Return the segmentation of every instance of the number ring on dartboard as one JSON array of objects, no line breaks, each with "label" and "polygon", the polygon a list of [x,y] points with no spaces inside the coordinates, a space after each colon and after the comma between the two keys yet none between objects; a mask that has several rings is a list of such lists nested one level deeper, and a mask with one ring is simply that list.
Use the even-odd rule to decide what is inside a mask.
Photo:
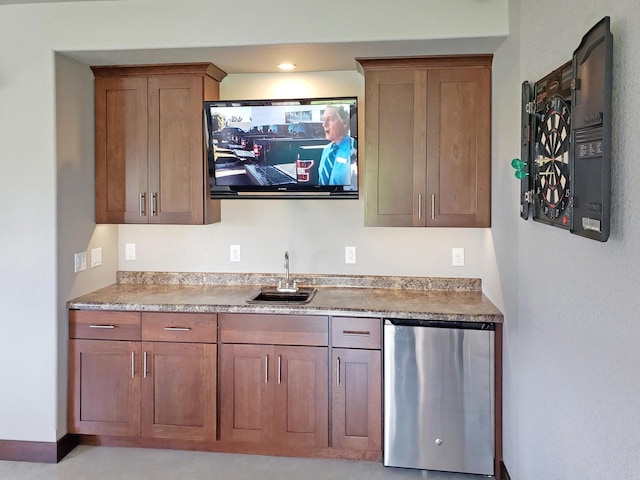
[{"label": "number ring on dartboard", "polygon": [[537,172],[535,177],[536,191],[544,214],[552,220],[561,216],[568,206],[568,194],[570,185],[569,178],[570,109],[566,102],[558,96],[554,96],[546,102],[543,111],[543,118],[539,129],[536,147],[536,158]]}]

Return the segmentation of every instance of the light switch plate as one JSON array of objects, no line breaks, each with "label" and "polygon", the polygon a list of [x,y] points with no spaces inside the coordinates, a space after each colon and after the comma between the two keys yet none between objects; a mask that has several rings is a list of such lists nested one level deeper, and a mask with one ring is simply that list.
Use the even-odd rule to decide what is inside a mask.
[{"label": "light switch plate", "polygon": [[241,255],[240,254],[240,245],[230,245],[230,262],[240,262]]},{"label": "light switch plate", "polygon": [[345,264],[356,264],[356,247],[354,246],[345,246]]},{"label": "light switch plate", "polygon": [[102,251],[101,246],[97,248],[91,249],[91,268],[94,268],[102,265]]},{"label": "light switch plate", "polygon": [[77,273],[81,271],[85,271],[87,267],[86,258],[86,252],[83,252],[79,253],[75,253],[74,256],[74,272]]},{"label": "light switch plate", "polygon": [[134,243],[125,243],[125,260],[135,260],[136,258],[136,244]]},{"label": "light switch plate", "polygon": [[457,266],[462,267],[460,266],[464,266],[465,262],[464,253],[464,248],[452,248],[452,266],[456,267]]}]

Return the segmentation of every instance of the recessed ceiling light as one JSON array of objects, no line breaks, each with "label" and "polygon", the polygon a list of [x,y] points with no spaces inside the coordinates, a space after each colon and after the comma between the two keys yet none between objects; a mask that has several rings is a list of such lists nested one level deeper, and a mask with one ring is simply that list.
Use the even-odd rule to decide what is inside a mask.
[{"label": "recessed ceiling light", "polygon": [[296,68],[296,66],[295,64],[287,63],[280,63],[282,64],[278,64],[277,67],[282,70],[288,71],[292,70]]}]

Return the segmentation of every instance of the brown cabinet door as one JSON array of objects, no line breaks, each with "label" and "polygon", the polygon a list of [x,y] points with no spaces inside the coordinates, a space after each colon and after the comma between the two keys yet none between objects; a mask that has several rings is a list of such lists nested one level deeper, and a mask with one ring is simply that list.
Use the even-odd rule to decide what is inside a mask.
[{"label": "brown cabinet door", "polygon": [[332,349],[332,447],[366,451],[380,451],[382,442],[382,389],[381,354],[380,350]]},{"label": "brown cabinet door", "polygon": [[465,227],[490,227],[491,142],[491,86],[490,67],[465,67],[429,70],[428,77],[427,188],[428,211],[427,226]]},{"label": "brown cabinet door", "polygon": [[275,361],[276,373],[272,381],[275,385],[274,424],[275,443],[287,446],[312,447],[328,447],[328,349],[324,347],[310,347],[276,346],[275,351]]},{"label": "brown cabinet door", "polygon": [[365,152],[366,156],[365,201],[365,225],[371,226],[484,227],[490,227],[491,137],[491,56],[423,57],[400,59],[361,60],[365,75]]},{"label": "brown cabinet door", "polygon": [[274,373],[274,346],[233,344],[221,344],[220,349],[220,440],[225,441],[265,443],[271,441],[273,437],[273,401],[274,389],[272,385]]},{"label": "brown cabinet door", "polygon": [[143,354],[142,391],[142,433],[143,437],[172,438],[206,441],[215,441],[216,432],[216,344],[143,342],[142,347]]},{"label": "brown cabinet door", "polygon": [[367,71],[365,90],[366,97],[365,124],[366,128],[365,143],[366,164],[365,187],[365,222],[367,226],[425,226],[424,204],[425,188],[425,168],[426,104],[426,69],[391,69]]},{"label": "brown cabinet door", "polygon": [[199,75],[160,75],[148,77],[148,112],[149,194],[150,201],[149,223],[180,224],[203,224],[204,193],[203,190],[204,162],[203,129],[203,77]]},{"label": "brown cabinet door", "polygon": [[141,366],[140,343],[123,341],[83,340],[69,340],[69,403],[68,428],[70,433],[100,435],[140,436],[140,394]]},{"label": "brown cabinet door", "polygon": [[117,77],[97,77],[95,83],[95,139],[96,223],[147,223],[148,204],[147,191],[148,187],[147,168],[147,79],[143,77]]}]

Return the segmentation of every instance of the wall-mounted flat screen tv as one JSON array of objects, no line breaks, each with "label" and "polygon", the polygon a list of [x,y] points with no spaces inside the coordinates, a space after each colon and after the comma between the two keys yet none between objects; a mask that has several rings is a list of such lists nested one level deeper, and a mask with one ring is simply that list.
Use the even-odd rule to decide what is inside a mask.
[{"label": "wall-mounted flat screen tv", "polygon": [[211,199],[242,198],[324,198],[345,199],[358,198],[358,152],[357,97],[352,97],[331,98],[262,100],[221,100],[204,102],[204,120]]}]

